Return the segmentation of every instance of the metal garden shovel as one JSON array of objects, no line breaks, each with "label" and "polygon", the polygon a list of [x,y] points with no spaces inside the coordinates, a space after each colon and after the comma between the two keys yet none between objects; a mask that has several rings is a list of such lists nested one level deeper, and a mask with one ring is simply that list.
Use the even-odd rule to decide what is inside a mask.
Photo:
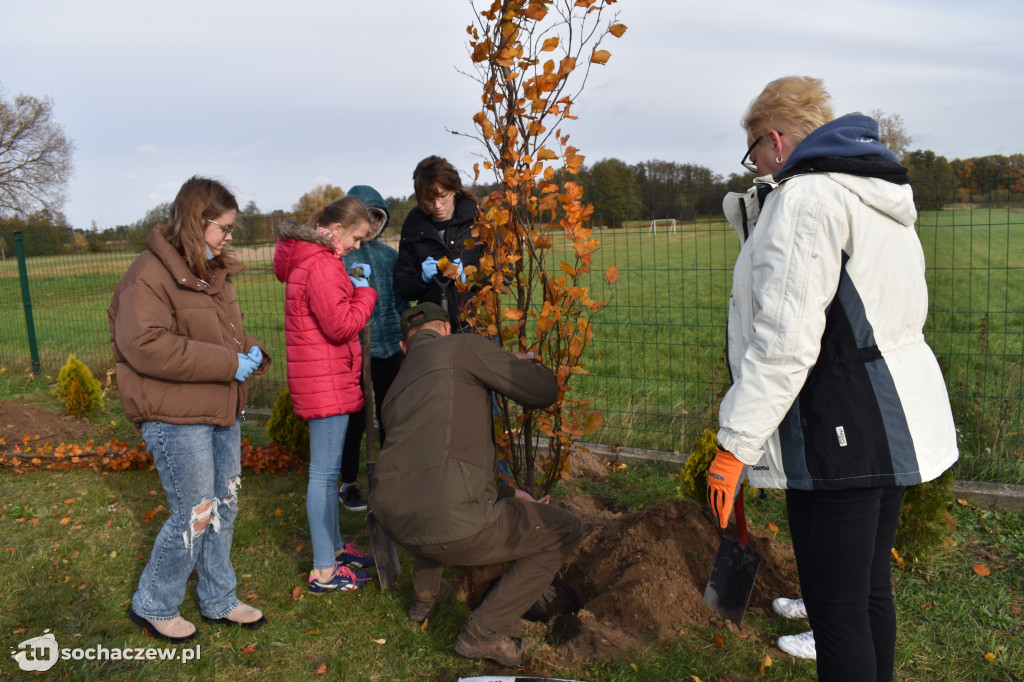
[{"label": "metal garden shovel", "polygon": [[743,504],[743,491],[742,486],[735,502],[735,512],[738,540],[723,536],[703,597],[703,601],[725,619],[730,620],[738,626],[742,624],[762,557],[758,552],[749,546],[746,522]]}]

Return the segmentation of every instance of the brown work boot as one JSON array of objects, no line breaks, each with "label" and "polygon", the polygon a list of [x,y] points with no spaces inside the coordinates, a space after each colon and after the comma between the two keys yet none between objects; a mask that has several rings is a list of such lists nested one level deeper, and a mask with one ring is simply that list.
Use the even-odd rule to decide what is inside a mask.
[{"label": "brown work boot", "polygon": [[408,617],[412,620],[418,622],[423,622],[431,615],[436,605],[449,597],[452,591],[452,586],[448,581],[441,579],[439,587],[436,593],[422,592],[414,592],[413,598],[408,611]]},{"label": "brown work boot", "polygon": [[485,635],[478,625],[471,620],[467,620],[456,640],[454,647],[456,652],[463,657],[477,660],[482,659],[489,659],[505,667],[517,667],[521,665],[524,652],[536,642],[533,638],[525,637],[513,637],[499,633]]}]

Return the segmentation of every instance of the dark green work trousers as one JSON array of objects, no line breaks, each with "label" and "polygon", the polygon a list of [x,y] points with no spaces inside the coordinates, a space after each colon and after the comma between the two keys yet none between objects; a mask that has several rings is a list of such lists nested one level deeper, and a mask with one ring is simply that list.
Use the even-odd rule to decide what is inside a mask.
[{"label": "dark green work trousers", "polygon": [[438,592],[444,564],[468,566],[483,566],[512,562],[499,580],[469,618],[482,627],[514,637],[521,635],[520,618],[542,595],[558,571],[566,562],[583,537],[581,520],[570,511],[547,504],[507,497],[498,502],[499,513],[495,522],[469,538],[439,544],[406,546],[415,557],[413,582],[414,594],[421,598]]}]

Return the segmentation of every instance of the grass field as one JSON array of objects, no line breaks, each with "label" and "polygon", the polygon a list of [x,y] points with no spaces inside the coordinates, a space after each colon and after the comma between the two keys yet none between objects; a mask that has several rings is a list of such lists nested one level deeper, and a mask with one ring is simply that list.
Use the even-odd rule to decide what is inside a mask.
[{"label": "grass field", "polygon": [[[393,588],[381,592],[376,581],[358,592],[317,597],[303,590],[311,559],[304,499],[307,478],[304,472],[255,475],[244,472],[232,559],[239,582],[238,595],[266,611],[269,625],[255,632],[213,626],[200,621],[192,579],[181,611],[199,626],[199,659],[188,662],[59,660],[47,674],[58,680],[226,680],[251,679],[448,680],[495,673],[492,667],[457,657],[451,647],[468,609],[461,601],[446,602],[424,628],[405,619],[410,583],[410,557],[402,550],[403,576]],[[9,650],[49,630],[61,649],[160,648],[125,616],[137,581],[168,510],[156,471],[94,472],[89,470],[22,474],[0,468],[0,632]],[[1020,581],[1024,566],[1024,516],[955,504],[950,511],[951,534],[946,544],[893,574],[899,622],[897,678],[905,682],[1024,681],[1024,595]],[[648,641],[625,659],[561,667],[545,674],[591,682],[767,679],[798,682],[815,680],[813,663],[780,658],[773,648],[776,637],[801,632],[806,624],[752,611],[745,619],[762,633],[745,639],[725,628],[691,629],[681,638],[665,642]],[[614,499],[618,509],[631,511],[674,498],[676,481],[657,465],[616,469],[591,490],[595,498]],[[0,373],[0,393],[18,402],[56,408],[45,379]],[[781,494],[748,495],[749,523],[762,534],[773,523],[784,540],[788,535]],[[366,548],[368,540],[362,515],[342,512],[342,533]],[[133,436],[115,403],[96,422],[118,421],[122,439]],[[14,661],[0,658],[0,679],[29,679]],[[766,655],[775,659],[762,678],[758,670]],[[259,438],[259,425],[247,424],[247,435]]]},{"label": "grass field", "polygon": [[[574,389],[605,414],[605,426],[591,440],[630,447],[687,452],[696,436],[716,421],[718,401],[730,381],[724,363],[725,317],[733,264],[739,243],[729,226],[708,221],[678,224],[676,232],[648,234],[647,225],[595,232],[602,240],[589,283],[592,298],[608,303],[595,317],[595,338],[584,359],[590,375],[574,377]],[[976,209],[922,212],[918,227],[927,260],[931,311],[925,334],[944,368],[961,438],[962,457],[957,478],[1024,484],[1022,416],[1022,371],[1024,347],[1024,215],[1009,210]],[[74,353],[102,377],[111,364],[105,311],[113,289],[133,255],[105,253],[33,258],[28,261],[32,307],[43,373],[55,376],[69,353]],[[239,238],[240,257],[249,267],[235,280],[248,331],[260,340],[275,359],[269,374],[253,386],[251,405],[270,405],[285,384],[282,285],[273,278],[269,245],[247,245]],[[15,370],[30,365],[17,262],[0,261],[0,362]],[[603,272],[614,263],[621,274],[615,286],[606,284]]]}]

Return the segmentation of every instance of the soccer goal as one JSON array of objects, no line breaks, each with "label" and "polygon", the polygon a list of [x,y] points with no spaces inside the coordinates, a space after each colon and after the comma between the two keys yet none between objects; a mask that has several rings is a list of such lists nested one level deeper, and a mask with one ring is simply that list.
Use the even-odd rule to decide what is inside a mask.
[{"label": "soccer goal", "polygon": [[676,220],[673,218],[666,218],[664,219],[656,219],[652,220],[649,227],[648,234],[657,234],[657,229],[660,223],[664,228],[668,228],[672,233],[676,233]]}]

